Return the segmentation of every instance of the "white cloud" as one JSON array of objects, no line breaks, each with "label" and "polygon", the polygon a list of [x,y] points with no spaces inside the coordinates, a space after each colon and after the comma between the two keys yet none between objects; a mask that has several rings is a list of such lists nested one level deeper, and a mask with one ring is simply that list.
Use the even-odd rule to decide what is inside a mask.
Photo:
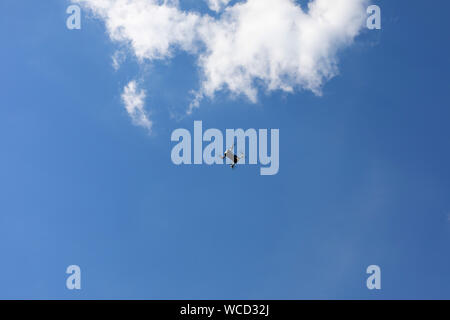
[{"label": "white cloud", "polygon": [[144,90],[139,90],[137,87],[137,83],[133,80],[128,83],[125,87],[121,97],[126,109],[132,120],[135,125],[141,126],[145,128],[151,132],[152,125],[152,121],[150,121],[146,112],[145,113],[144,105],[146,94]]},{"label": "white cloud", "polygon": [[218,89],[226,87],[233,92],[246,94],[253,102],[257,100],[257,89],[255,85],[255,79],[261,80],[269,91],[278,89],[291,92],[296,87],[303,87],[319,95],[323,82],[337,74],[336,51],[341,47],[349,44],[358,33],[364,20],[364,1],[356,0],[316,0],[309,3],[309,13],[303,12],[301,8],[290,0],[250,0],[244,3],[236,5],[228,9],[221,19],[210,24],[208,34],[203,37],[208,51],[200,56],[200,62],[205,78],[202,85],[202,92],[211,97]]},{"label": "white cloud", "polygon": [[175,0],[71,0],[85,5],[105,21],[108,33],[112,40],[129,45],[140,62],[171,58],[178,50],[187,51],[197,57],[202,80],[187,113],[199,105],[204,96],[212,98],[218,90],[227,90],[236,95],[243,94],[253,102],[257,102],[258,90],[293,92],[300,89],[307,89],[320,96],[323,84],[338,73],[337,51],[351,44],[364,25],[368,0],[310,0],[306,12],[293,0],[247,0],[228,6],[228,0],[207,0],[210,8],[217,11],[226,6],[225,10],[216,18],[198,13],[182,11]]},{"label": "white cloud", "polygon": [[124,52],[119,50],[115,52],[111,58],[112,60],[112,65],[114,69],[115,70],[117,71],[120,67],[121,65],[124,61],[126,56]]},{"label": "white cloud", "polygon": [[211,10],[218,12],[222,10],[223,8],[227,6],[227,4],[232,0],[207,0],[208,6]]},{"label": "white cloud", "polygon": [[165,0],[165,1],[153,0],[72,0],[72,2],[81,3],[93,11],[96,15],[104,20],[110,38],[114,41],[125,43],[131,46],[136,56],[141,60],[146,59],[150,60],[167,58],[171,56],[173,47],[176,46],[184,50],[189,51],[194,50],[194,42],[196,34],[195,30],[201,17],[195,13],[188,13],[180,11],[177,5],[179,1],[173,0]]}]

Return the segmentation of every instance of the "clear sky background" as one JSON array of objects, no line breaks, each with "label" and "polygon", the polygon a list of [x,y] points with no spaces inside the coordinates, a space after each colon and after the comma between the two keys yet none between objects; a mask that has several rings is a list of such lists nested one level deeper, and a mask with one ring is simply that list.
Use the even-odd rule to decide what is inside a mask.
[{"label": "clear sky background", "polygon": [[[194,57],[180,52],[173,59],[152,63],[143,68],[129,55],[118,72],[111,66],[111,57],[118,45],[109,40],[102,22],[82,12],[82,30],[67,30],[66,25],[68,1],[28,1],[6,0],[0,1],[0,35],[2,42],[0,58],[0,298],[75,299],[113,298],[136,299],[382,299],[450,298],[450,80],[450,47],[448,41],[450,3],[446,1],[373,1],[382,8],[382,30],[363,32],[350,47],[339,53],[339,75],[324,85],[321,98],[308,91],[260,93],[257,104],[222,92],[213,100],[205,99],[192,115],[176,121],[169,114],[185,109],[191,100],[188,92],[199,84]],[[280,128],[280,172],[274,176],[259,176],[259,166],[240,166],[233,171],[227,166],[173,166],[170,157],[170,132],[179,127],[193,130],[193,120],[202,120],[204,128]],[[120,98],[123,86],[137,77],[141,80],[154,125],[152,134],[132,124]],[[82,290],[67,291],[65,269],[73,263],[82,269]],[[366,289],[366,268],[375,263],[382,270],[382,291]],[[207,13],[206,4],[181,0],[182,6]]]}]

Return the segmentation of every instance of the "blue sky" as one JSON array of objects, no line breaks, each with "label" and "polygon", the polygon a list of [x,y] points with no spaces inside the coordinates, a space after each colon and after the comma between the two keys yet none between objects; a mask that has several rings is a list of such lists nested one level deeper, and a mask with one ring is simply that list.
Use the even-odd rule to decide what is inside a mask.
[{"label": "blue sky", "polygon": [[[193,55],[179,51],[172,58],[140,65],[131,53],[116,72],[110,62],[119,45],[108,38],[103,22],[82,11],[82,30],[67,30],[66,25],[68,1],[7,1],[0,2],[2,49],[0,53],[0,89],[2,101],[0,109],[0,298],[15,299],[231,299],[450,299],[450,265],[450,148],[450,89],[447,77],[450,71],[450,48],[445,36],[450,24],[446,17],[450,4],[446,1],[373,1],[382,8],[382,30],[363,30],[353,44],[338,53],[339,74],[323,85],[321,97],[303,89],[291,93],[259,91],[257,103],[221,90],[213,99],[204,99],[194,113],[176,121],[169,115],[184,111],[192,98],[188,91],[198,88],[200,75]],[[193,129],[193,120],[202,120],[204,128],[280,128],[280,172],[273,176],[259,176],[259,166],[240,166],[232,172],[227,166],[175,166],[170,160],[172,130],[179,128]],[[137,78],[147,94],[145,103],[153,122],[152,133],[132,123],[120,99],[124,85]],[[73,263],[82,269],[82,290],[67,291],[65,269]],[[366,267],[373,264],[381,266],[383,289],[371,291],[366,288]],[[207,13],[207,5],[192,1],[181,1],[182,8]]]}]

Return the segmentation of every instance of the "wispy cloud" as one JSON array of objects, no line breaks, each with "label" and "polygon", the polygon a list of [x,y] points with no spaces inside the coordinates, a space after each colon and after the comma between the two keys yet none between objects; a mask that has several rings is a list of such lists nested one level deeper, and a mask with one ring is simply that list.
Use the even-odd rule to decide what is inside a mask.
[{"label": "wispy cloud", "polygon": [[257,102],[259,90],[271,91],[278,90],[289,92],[305,89],[320,95],[324,83],[338,73],[337,51],[350,45],[363,27],[366,15],[365,10],[369,0],[311,0],[306,11],[293,0],[254,0],[240,1],[231,6],[227,0],[206,0],[211,9],[217,11],[224,9],[217,18],[196,12],[182,11],[179,7],[177,0],[72,0],[73,2],[82,3],[104,21],[109,35],[112,40],[128,46],[141,62],[170,58],[180,49],[196,56],[201,78],[188,112],[199,106],[204,97],[213,98],[216,92],[226,89],[234,95],[243,95],[253,102]]},{"label": "wispy cloud", "polygon": [[206,0],[208,4],[208,7],[212,10],[217,12],[221,11],[224,7],[226,7],[231,0]]},{"label": "wispy cloud", "polygon": [[115,70],[117,71],[120,67],[123,62],[124,62],[125,58],[125,54],[123,51],[119,50],[118,50],[112,55],[111,60],[112,58],[112,65],[114,69]]},{"label": "wispy cloud", "polygon": [[121,97],[126,109],[134,124],[146,128],[150,133],[152,126],[152,122],[149,118],[144,108],[146,94],[144,90],[139,90],[137,87],[137,83],[133,80],[126,85],[123,92]]}]

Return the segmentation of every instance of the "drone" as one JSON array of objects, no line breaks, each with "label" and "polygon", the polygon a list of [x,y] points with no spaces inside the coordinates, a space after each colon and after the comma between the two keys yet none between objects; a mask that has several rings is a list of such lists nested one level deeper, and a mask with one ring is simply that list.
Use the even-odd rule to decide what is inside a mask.
[{"label": "drone", "polygon": [[239,157],[233,153],[234,143],[230,148],[226,150],[224,154],[221,158],[222,159],[227,158],[231,160],[232,161],[231,168],[234,169],[235,165],[242,159],[244,158],[244,154],[240,154],[242,155]]}]

